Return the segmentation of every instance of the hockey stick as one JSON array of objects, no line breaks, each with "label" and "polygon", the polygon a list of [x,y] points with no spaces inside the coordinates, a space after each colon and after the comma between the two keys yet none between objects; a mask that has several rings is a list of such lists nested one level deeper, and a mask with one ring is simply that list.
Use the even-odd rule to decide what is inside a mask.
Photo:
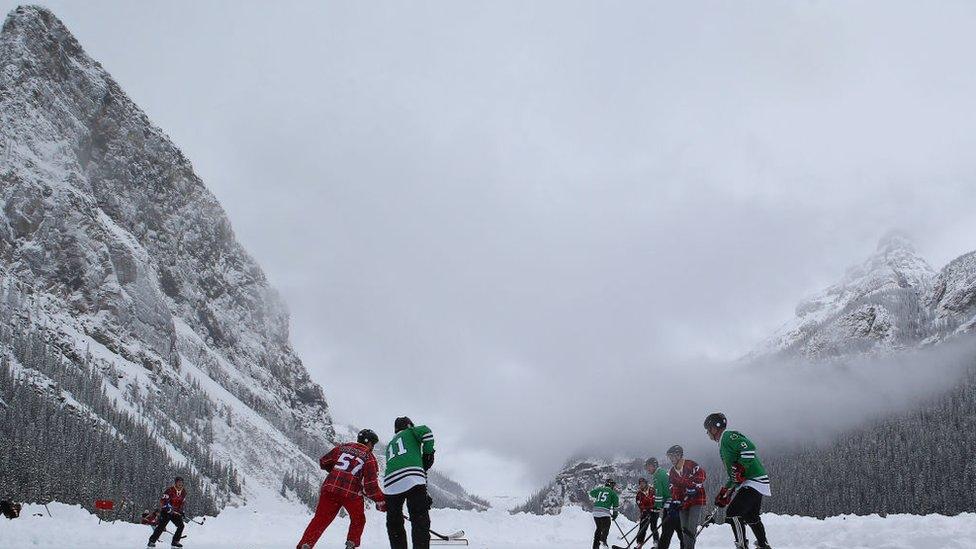
[{"label": "hockey stick", "polygon": [[203,525],[205,522],[207,517],[205,515],[201,521],[199,521],[199,522],[191,518],[187,518],[188,521],[199,525]]},{"label": "hockey stick", "polygon": [[639,521],[638,524],[637,524],[629,530],[628,531],[627,533],[620,536],[620,538],[625,539],[627,538],[624,536],[628,535],[639,526]]},{"label": "hockey stick", "polygon": [[[441,540],[446,541],[458,539],[464,537],[464,530],[459,530],[448,535],[441,534],[431,529],[428,529],[430,533]],[[412,522],[408,516],[404,515],[403,518],[408,522]]]},{"label": "hockey stick", "polygon": [[[720,508],[716,507],[710,512],[702,522],[699,527],[696,534],[696,538],[702,531],[710,525],[716,523],[715,518],[717,513]],[[736,485],[729,494],[729,503],[733,500],[738,490],[741,485]]]},{"label": "hockey stick", "polygon": [[[651,537],[646,539],[642,542],[634,547],[636,549],[640,549],[646,542],[654,539],[653,534],[658,532],[662,524],[658,524],[653,528]],[[612,545],[612,549],[629,549],[632,543],[637,540],[635,536],[634,540],[630,541],[627,546]],[[633,529],[640,525],[640,521],[638,524],[628,532],[633,531]]]},{"label": "hockey stick", "polygon": [[[632,542],[628,540],[622,529],[619,524],[616,520],[615,516],[614,518],[612,518],[613,523],[616,525],[621,534],[621,537],[626,541],[628,541],[627,547],[629,547],[630,546]],[[632,528],[631,531],[633,530]]]}]

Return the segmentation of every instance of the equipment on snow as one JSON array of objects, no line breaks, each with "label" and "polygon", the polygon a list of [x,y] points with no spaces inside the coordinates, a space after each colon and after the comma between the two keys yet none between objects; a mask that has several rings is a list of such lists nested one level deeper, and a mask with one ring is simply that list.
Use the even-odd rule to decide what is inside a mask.
[{"label": "equipment on snow", "polygon": [[636,529],[638,528],[639,524],[639,523],[637,524],[629,530],[628,529],[627,533],[621,536],[620,535],[620,539],[627,539],[626,536],[628,535]]},{"label": "equipment on snow", "polygon": [[704,428],[706,429],[710,428],[725,429],[727,426],[727,419],[724,414],[719,412],[709,414],[704,421]]},{"label": "equipment on snow", "polygon": [[[658,533],[660,529],[663,524],[663,522],[654,526],[652,531],[652,535],[643,542],[634,546],[635,549],[640,549],[649,542],[654,542],[654,538],[653,533]],[[637,540],[635,536],[634,540],[628,542],[627,546],[612,545],[612,549],[629,549],[632,543]],[[628,534],[638,527],[640,524],[639,522],[635,526],[628,531]],[[623,539],[627,539],[625,536]]]},{"label": "equipment on snow", "polygon": [[[431,529],[429,529],[431,536],[431,545],[463,545],[467,546],[469,543],[465,537],[465,533],[462,529],[448,534],[447,535],[439,533]],[[404,515],[404,519],[408,522],[411,522],[408,516]]]}]

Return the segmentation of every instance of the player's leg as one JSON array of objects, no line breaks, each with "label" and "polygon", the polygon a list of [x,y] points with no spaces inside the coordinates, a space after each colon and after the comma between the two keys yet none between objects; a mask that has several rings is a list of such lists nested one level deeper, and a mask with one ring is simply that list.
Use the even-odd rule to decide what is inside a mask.
[{"label": "player's leg", "polygon": [[366,520],[364,508],[364,502],[362,497],[358,496],[356,497],[346,498],[343,502],[343,506],[349,514],[350,520],[350,524],[347,537],[347,541],[352,542],[354,547],[359,547]]},{"label": "player's leg", "polygon": [[324,531],[331,523],[335,518],[341,506],[333,495],[325,493],[320,493],[320,497],[313,517],[307,527],[297,547],[301,549],[304,544],[312,548],[319,539]]}]

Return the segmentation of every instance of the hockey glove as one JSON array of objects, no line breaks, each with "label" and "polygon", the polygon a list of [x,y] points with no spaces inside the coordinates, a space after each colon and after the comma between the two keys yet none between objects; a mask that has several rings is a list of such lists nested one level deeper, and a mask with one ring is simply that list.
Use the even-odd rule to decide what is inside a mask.
[{"label": "hockey glove", "polygon": [[375,502],[375,506],[376,510],[382,512],[386,512],[387,508],[385,499],[382,501]]},{"label": "hockey glove", "polygon": [[714,501],[715,505],[720,508],[724,508],[728,506],[731,502],[732,496],[732,492],[728,487],[723,487],[717,495]]},{"label": "hockey glove", "polygon": [[431,496],[429,495],[426,496],[426,501],[428,510],[432,508],[433,504],[433,500]]},{"label": "hockey glove", "polygon": [[745,467],[737,462],[732,465],[733,481],[737,484],[742,484],[745,480]]},{"label": "hockey glove", "polygon": [[424,471],[429,470],[433,466],[434,462],[434,452],[422,455],[423,465]]},{"label": "hockey glove", "polygon": [[611,516],[612,520],[616,520],[616,519],[618,516],[618,512],[617,510],[613,510]]}]

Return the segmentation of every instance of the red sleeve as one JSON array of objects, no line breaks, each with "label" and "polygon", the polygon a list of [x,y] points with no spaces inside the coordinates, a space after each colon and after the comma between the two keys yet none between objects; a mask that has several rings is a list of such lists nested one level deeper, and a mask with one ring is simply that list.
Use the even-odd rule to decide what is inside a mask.
[{"label": "red sleeve", "polygon": [[689,484],[695,487],[701,487],[704,483],[706,479],[706,473],[704,469],[699,464],[695,463],[689,480]]},{"label": "red sleeve", "polygon": [[374,456],[370,453],[363,470],[363,483],[365,495],[375,502],[385,501],[384,495],[380,489],[378,483],[378,465]]},{"label": "red sleeve", "polygon": [[338,453],[340,448],[337,446],[328,453],[320,458],[320,468],[324,470],[331,471],[336,462],[338,457]]}]

